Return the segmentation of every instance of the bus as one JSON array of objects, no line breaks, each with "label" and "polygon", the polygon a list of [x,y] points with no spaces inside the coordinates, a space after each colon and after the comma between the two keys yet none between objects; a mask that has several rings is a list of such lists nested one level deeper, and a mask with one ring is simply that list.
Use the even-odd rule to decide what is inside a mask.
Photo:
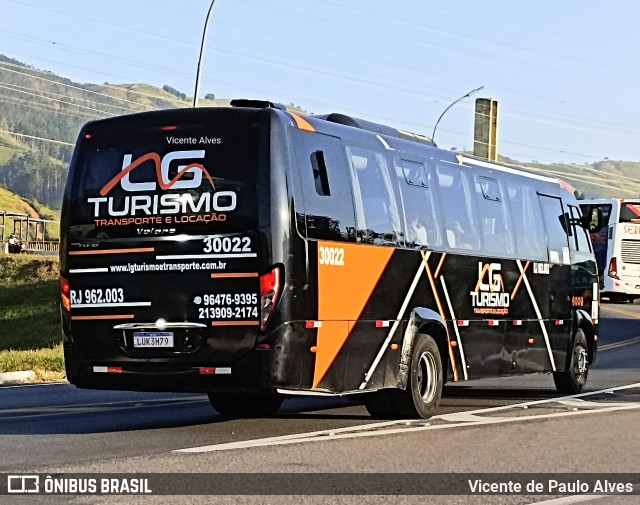
[{"label": "bus", "polygon": [[597,352],[598,290],[596,263],[578,203],[555,179],[438,148],[429,138],[340,114],[301,116],[267,101],[234,100],[228,108],[198,108],[148,112],[89,122],[80,133],[65,188],[61,225],[61,308],[67,378],[80,388],[149,391],[205,392],[216,412],[228,416],[264,416],[276,413],[286,395],[343,395],[361,400],[372,415],[379,418],[427,418],[436,412],[445,383],[485,377],[549,372],[562,394],[581,391]]},{"label": "bus", "polygon": [[590,220],[591,238],[599,273],[601,296],[613,302],[632,301],[640,297],[640,199],[612,199],[581,200],[580,205],[584,214]]}]

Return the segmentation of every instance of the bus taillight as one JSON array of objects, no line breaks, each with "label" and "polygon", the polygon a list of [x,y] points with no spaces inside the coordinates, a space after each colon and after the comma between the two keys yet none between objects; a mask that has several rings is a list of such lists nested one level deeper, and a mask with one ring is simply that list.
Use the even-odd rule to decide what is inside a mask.
[{"label": "bus taillight", "polygon": [[616,257],[612,257],[610,263],[608,273],[609,277],[619,280],[620,279],[617,273],[617,261]]},{"label": "bus taillight", "polygon": [[275,308],[279,299],[281,288],[281,267],[274,267],[271,271],[260,276],[261,313],[261,323],[260,330],[264,332],[273,314]]},{"label": "bus taillight", "polygon": [[61,276],[60,278],[62,306],[68,313],[71,309],[70,294],[70,290],[69,281],[65,277]]}]

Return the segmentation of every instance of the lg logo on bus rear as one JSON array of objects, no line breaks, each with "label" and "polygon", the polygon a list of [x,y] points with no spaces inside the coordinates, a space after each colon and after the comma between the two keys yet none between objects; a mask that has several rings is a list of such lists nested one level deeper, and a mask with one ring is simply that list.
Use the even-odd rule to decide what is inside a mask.
[{"label": "lg logo on bus rear", "polygon": [[[163,189],[192,189],[200,187],[202,181],[203,173],[210,177],[207,171],[201,163],[193,163],[186,165],[181,165],[177,167],[177,174],[172,180],[169,175],[171,163],[175,160],[183,160],[187,159],[192,160],[205,158],[205,150],[192,150],[190,151],[180,151],[170,152],[162,158],[158,157],[160,161],[159,168],[156,162],[156,170],[158,181]],[[149,182],[131,182],[129,176],[132,171],[146,161],[156,161],[155,153],[150,153],[133,161],[131,154],[125,154],[123,160],[121,174],[118,175],[122,189],[129,192],[148,191],[156,191],[157,187],[157,183],[153,181]],[[190,174],[192,178],[183,180],[183,175]]]},{"label": "lg logo on bus rear", "polygon": [[[86,199],[94,208],[94,217],[99,217],[103,208],[111,216],[124,216],[191,213],[228,212],[233,211],[237,205],[237,194],[233,191],[217,191],[213,179],[206,168],[200,163],[193,162],[205,158],[205,150],[172,151],[163,157],[154,152],[143,155],[134,160],[131,154],[124,154],[121,171],[100,190],[101,197]],[[115,199],[107,196],[118,184],[125,192],[156,192],[159,186],[161,190],[192,190],[200,187],[203,183],[203,178],[207,179],[212,191],[204,191],[198,198],[189,193],[171,193],[159,195],[136,195]],[[130,180],[130,173],[144,164],[150,162],[154,164],[157,181],[135,182]],[[191,163],[178,166],[176,176],[170,177],[170,165],[178,160],[191,160]],[[188,174],[190,178],[184,178]]]}]

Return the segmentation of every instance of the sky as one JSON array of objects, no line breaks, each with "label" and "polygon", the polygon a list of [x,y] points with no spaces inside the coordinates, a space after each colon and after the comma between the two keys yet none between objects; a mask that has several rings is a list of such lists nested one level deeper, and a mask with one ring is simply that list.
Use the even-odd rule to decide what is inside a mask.
[{"label": "sky", "polygon": [[[256,98],[297,105],[312,114],[338,112],[431,136],[437,119],[449,104],[481,85],[486,88],[453,106],[440,121],[434,139],[442,148],[473,149],[474,99],[491,98],[499,102],[498,153],[519,161],[593,163],[603,159],[640,161],[640,69],[638,53],[640,49],[640,2],[633,0],[542,0],[536,1],[478,0],[393,0],[216,0],[211,17],[202,66],[201,96],[213,92],[217,98]],[[167,84],[192,97],[202,34],[211,0],[0,0],[0,53],[80,83],[146,83],[161,87]]]}]

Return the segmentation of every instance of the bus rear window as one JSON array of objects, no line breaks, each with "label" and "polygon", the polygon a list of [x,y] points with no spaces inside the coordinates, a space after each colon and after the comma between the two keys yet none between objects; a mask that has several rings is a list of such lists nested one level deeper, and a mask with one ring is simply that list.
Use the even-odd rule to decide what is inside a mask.
[{"label": "bus rear window", "polygon": [[170,130],[159,124],[129,124],[124,132],[117,121],[97,123],[89,127],[72,170],[69,200],[69,231],[72,236],[106,238],[146,237],[182,234],[230,233],[257,228],[257,194],[258,134],[254,122],[229,122],[220,120],[202,124],[179,124]]}]

